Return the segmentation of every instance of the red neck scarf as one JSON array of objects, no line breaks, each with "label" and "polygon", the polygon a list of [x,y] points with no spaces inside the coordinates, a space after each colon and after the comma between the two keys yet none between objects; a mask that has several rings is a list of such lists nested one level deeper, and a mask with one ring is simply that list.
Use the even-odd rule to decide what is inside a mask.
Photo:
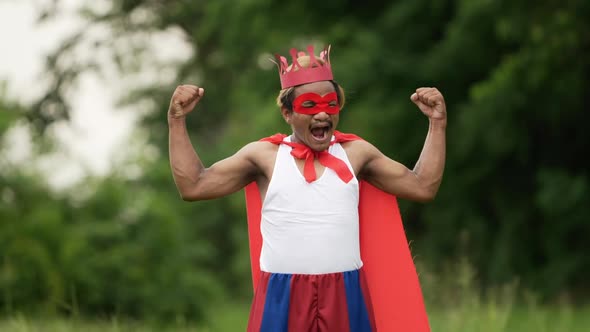
[{"label": "red neck scarf", "polygon": [[[314,160],[317,158],[320,164],[335,171],[341,180],[347,183],[354,178],[354,176],[344,161],[334,156],[327,151],[314,151],[306,145],[299,143],[287,142],[283,139],[288,136],[284,134],[275,134],[275,135],[261,139],[261,141],[270,142],[274,144],[284,144],[292,147],[291,155],[298,159],[305,159],[304,170],[304,177],[309,184],[317,179],[314,164]],[[347,134],[336,131],[334,131],[335,140],[330,144],[341,143],[362,139],[354,134]]]}]

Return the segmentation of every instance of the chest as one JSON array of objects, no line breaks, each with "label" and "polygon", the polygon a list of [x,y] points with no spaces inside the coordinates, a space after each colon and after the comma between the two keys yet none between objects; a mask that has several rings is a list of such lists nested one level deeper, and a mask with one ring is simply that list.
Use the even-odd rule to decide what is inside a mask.
[{"label": "chest", "polygon": [[[284,147],[281,149],[278,145],[277,148],[270,151],[259,161],[259,164],[261,172],[257,178],[257,182],[261,196],[262,202],[265,199],[269,184],[273,176],[275,169],[280,149],[281,151],[280,163],[282,163],[284,168],[286,163],[293,165],[297,172],[298,177],[304,178],[306,163],[305,159],[298,159],[284,153],[290,149]],[[346,145],[340,145],[338,153],[339,157],[346,159],[349,166],[355,177],[359,177],[359,170],[362,169],[362,161],[353,150]],[[319,159],[314,159],[313,164],[313,168],[318,179],[321,179],[326,171],[326,167],[320,163]]]}]

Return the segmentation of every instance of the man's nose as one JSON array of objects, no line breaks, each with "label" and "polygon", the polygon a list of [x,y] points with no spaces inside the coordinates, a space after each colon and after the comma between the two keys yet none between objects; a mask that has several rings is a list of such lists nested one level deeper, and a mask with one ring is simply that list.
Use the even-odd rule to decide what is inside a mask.
[{"label": "man's nose", "polygon": [[323,112],[316,113],[314,116],[314,119],[318,121],[325,121],[329,119],[330,117],[330,115],[325,112],[321,111]]}]

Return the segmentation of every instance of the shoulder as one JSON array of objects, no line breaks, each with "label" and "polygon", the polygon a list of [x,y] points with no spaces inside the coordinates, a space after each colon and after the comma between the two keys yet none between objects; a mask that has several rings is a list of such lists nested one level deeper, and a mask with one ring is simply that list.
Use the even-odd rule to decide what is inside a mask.
[{"label": "shoulder", "polygon": [[348,133],[344,133],[337,131],[335,132],[336,140],[342,145],[345,150],[349,151],[358,151],[359,153],[368,152],[373,152],[377,151],[376,147],[372,144],[361,137],[354,134]]},{"label": "shoulder", "polygon": [[272,152],[276,152],[278,149],[278,145],[270,142],[264,141],[255,141],[247,144],[240,149],[239,153],[251,156],[255,156]]},{"label": "shoulder", "polygon": [[264,175],[268,178],[272,172],[272,168],[276,159],[278,149],[280,145],[265,141],[257,141],[246,144],[238,153],[243,153],[244,158],[248,160],[249,164],[254,165],[259,173]]},{"label": "shoulder", "polygon": [[279,145],[266,141],[255,141],[247,144],[240,149],[238,153],[242,158],[246,159],[251,163],[256,165],[260,168],[263,168],[266,164],[275,160],[279,146]]},{"label": "shoulder", "polygon": [[345,151],[354,170],[356,170],[357,176],[363,177],[367,170],[368,165],[379,158],[382,154],[374,145],[369,142],[362,139],[357,139],[359,140],[354,140],[340,143],[342,147]]},{"label": "shoulder", "polygon": [[348,154],[353,154],[359,156],[366,156],[366,157],[378,155],[380,152],[374,145],[367,141],[360,139],[358,140],[354,140],[342,143],[341,144]]}]

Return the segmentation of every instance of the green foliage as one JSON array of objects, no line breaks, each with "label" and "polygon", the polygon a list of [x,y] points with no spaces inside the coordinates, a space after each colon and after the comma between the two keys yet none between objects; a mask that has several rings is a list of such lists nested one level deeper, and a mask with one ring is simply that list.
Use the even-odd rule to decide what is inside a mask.
[{"label": "green foliage", "polygon": [[151,188],[135,188],[135,199],[123,199],[129,188],[138,185],[116,178],[103,180],[93,188],[77,188],[75,192],[90,195],[79,207],[74,198],[54,197],[47,188],[29,178],[21,177],[19,183],[4,183],[5,196],[10,192],[10,202],[1,204],[2,222],[0,226],[0,250],[2,257],[0,268],[0,289],[3,312],[26,308],[42,311],[77,313],[121,314],[136,317],[198,317],[205,309],[209,300],[224,295],[216,274],[221,273],[217,259],[219,252],[211,242],[211,233],[205,223],[200,223],[187,212],[178,211],[174,203],[176,196],[171,194],[169,199],[163,199]]},{"label": "green foliage", "polygon": [[[576,293],[574,300],[587,301],[588,249],[589,165],[582,156],[589,141],[584,96],[590,89],[590,1],[541,2],[472,0],[370,2],[361,7],[349,0],[283,2],[267,0],[169,1],[113,0],[107,12],[82,11],[91,26],[110,26],[113,35],[91,45],[90,55],[108,49],[122,73],[136,72],[151,55],[145,52],[149,33],[179,28],[194,51],[189,60],[175,67],[177,83],[188,82],[204,86],[207,92],[196,113],[187,118],[193,141],[206,165],[227,156],[246,143],[274,133],[288,131],[273,102],[279,88],[275,69],[264,65],[270,53],[286,53],[291,46],[331,43],[335,77],[347,89],[347,101],[339,130],[358,133],[381,149],[384,153],[412,168],[419,154],[427,129],[427,121],[409,101],[410,94],[418,86],[436,86],[444,93],[449,114],[447,167],[437,200],[426,205],[400,202],[413,251],[436,275],[462,254],[474,265],[482,290],[520,278],[520,283],[548,300]],[[158,152],[159,160],[147,162],[141,156],[125,161],[140,166],[142,175],[131,180],[119,169],[107,178],[90,179],[65,195],[54,194],[38,176],[16,169],[2,169],[0,186],[0,308],[6,311],[30,309],[158,317],[204,317],[209,301],[229,295],[247,296],[251,294],[243,193],[219,200],[188,204],[176,194],[167,159],[167,132],[165,112],[174,87],[164,84],[132,90],[123,102],[134,104],[150,101],[140,126]],[[47,61],[47,73],[52,82],[46,94],[26,112],[3,112],[16,106],[0,104],[0,136],[23,114],[40,135],[55,121],[69,118],[66,94],[80,73],[99,68],[95,58],[82,59],[70,66],[76,46],[83,45],[85,31],[76,31]]]}]

